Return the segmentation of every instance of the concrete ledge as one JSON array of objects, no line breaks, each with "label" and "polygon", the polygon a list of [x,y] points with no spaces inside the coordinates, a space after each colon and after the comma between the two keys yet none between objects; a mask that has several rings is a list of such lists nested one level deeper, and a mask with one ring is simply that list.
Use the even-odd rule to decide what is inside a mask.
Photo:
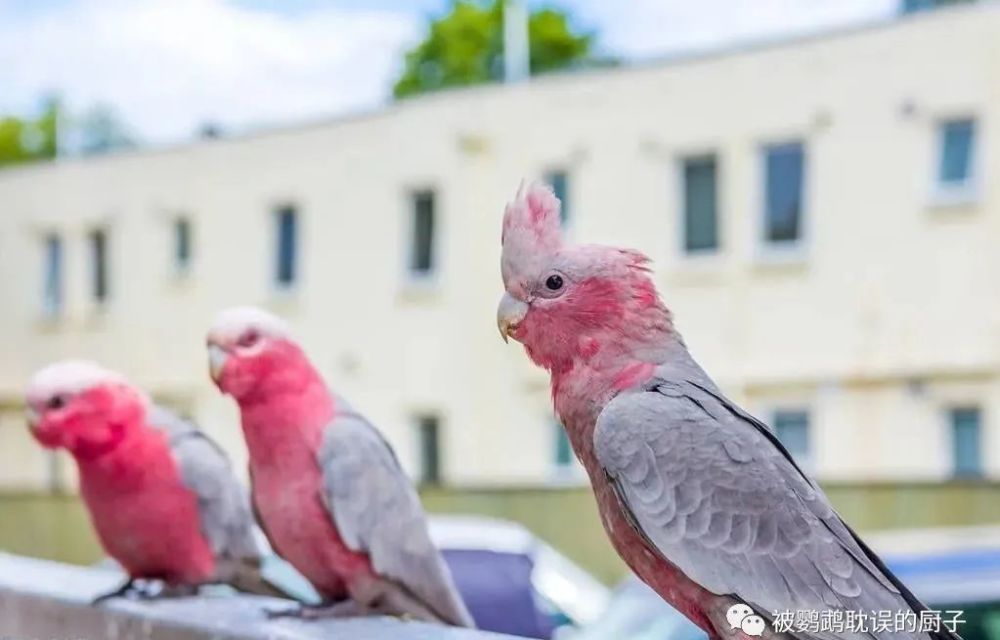
[{"label": "concrete ledge", "polygon": [[95,597],[118,586],[123,578],[115,571],[80,567],[0,553],[0,638],[52,640],[226,640],[238,638],[304,640],[324,638],[342,638],[346,640],[500,640],[508,636],[384,618],[374,618],[309,622],[289,619],[267,620],[266,610],[290,607],[289,601],[252,596],[224,594],[146,602],[115,600],[94,608],[88,604]]}]

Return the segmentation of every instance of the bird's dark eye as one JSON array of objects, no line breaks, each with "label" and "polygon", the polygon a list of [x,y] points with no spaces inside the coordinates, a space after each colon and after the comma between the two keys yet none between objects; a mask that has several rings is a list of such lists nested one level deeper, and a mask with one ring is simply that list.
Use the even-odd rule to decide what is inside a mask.
[{"label": "bird's dark eye", "polygon": [[47,401],[46,406],[48,409],[55,410],[62,409],[65,405],[65,400],[63,396],[58,395],[54,396]]},{"label": "bird's dark eye", "polygon": [[546,288],[552,291],[558,291],[563,287],[564,283],[563,278],[557,274],[553,274],[546,279],[545,284]]},{"label": "bird's dark eye", "polygon": [[251,330],[241,335],[238,341],[238,345],[242,347],[250,347],[257,343],[259,339],[259,335],[257,331]]}]

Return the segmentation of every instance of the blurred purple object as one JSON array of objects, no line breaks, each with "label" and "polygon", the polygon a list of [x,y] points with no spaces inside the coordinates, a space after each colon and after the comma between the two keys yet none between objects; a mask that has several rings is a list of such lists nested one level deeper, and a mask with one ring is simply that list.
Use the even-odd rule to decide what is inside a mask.
[{"label": "blurred purple object", "polygon": [[443,554],[478,628],[495,632],[549,640],[556,626],[556,621],[553,616],[541,610],[536,598],[532,578],[535,565],[531,557],[525,554],[498,552],[474,549],[444,549]]}]

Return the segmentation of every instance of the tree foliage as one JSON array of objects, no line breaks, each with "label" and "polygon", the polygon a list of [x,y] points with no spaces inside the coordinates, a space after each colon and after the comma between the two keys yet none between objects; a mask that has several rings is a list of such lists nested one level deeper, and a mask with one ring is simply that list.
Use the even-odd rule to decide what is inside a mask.
[{"label": "tree foliage", "polygon": [[[471,85],[500,80],[503,74],[503,0],[494,0],[485,4],[469,0],[456,0],[448,14],[431,21],[427,37],[406,55],[404,71],[394,86],[394,96],[401,98],[446,88]],[[593,33],[574,33],[566,13],[553,9],[541,9],[530,12],[528,24],[530,47],[530,70],[532,75],[594,62],[592,55]]]},{"label": "tree foliage", "polygon": [[136,146],[135,141],[112,107],[100,104],[93,106],[78,116],[70,115],[59,100],[54,98],[46,101],[40,113],[35,117],[13,116],[0,116],[0,167],[55,158],[58,154],[81,155],[94,155]]},{"label": "tree foliage", "polygon": [[35,118],[21,118],[10,116],[0,116],[0,167],[20,163],[54,158],[57,150],[57,130],[60,106],[57,100],[49,100],[39,116]]}]

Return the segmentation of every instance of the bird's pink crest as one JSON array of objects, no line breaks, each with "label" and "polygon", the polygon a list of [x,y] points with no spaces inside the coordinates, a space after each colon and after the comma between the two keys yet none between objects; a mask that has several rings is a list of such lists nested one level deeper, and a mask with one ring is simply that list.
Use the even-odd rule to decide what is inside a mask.
[{"label": "bird's pink crest", "polygon": [[561,204],[549,185],[537,182],[521,185],[514,199],[506,207],[503,222],[502,239],[502,271],[505,282],[515,274],[530,271],[532,266],[541,258],[550,256],[559,251],[563,244],[560,217]]}]

